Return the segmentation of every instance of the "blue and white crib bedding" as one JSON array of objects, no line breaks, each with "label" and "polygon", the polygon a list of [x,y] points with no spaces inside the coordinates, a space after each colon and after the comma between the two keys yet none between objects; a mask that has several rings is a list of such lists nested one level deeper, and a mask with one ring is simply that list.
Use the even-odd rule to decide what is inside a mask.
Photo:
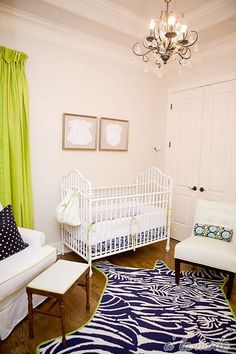
[{"label": "blue and white crib bedding", "polygon": [[137,234],[129,235],[118,237],[105,241],[100,242],[95,245],[92,245],[91,249],[92,255],[94,254],[101,253],[105,255],[107,251],[108,252],[114,252],[120,249],[123,250],[130,249],[134,249],[139,246],[147,244],[162,239],[165,235],[166,230],[163,226],[159,228],[151,229]]}]

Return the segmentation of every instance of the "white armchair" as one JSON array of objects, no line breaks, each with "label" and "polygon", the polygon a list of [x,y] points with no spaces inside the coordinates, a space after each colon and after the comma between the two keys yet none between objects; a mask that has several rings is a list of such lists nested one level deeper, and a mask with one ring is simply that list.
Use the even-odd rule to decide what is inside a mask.
[{"label": "white armchair", "polygon": [[236,272],[236,204],[230,203],[222,203],[205,200],[198,200],[197,202],[194,221],[194,225],[197,223],[214,225],[226,227],[233,229],[233,235],[232,240],[228,242],[208,237],[194,236],[194,228],[191,235],[191,236],[177,244],[175,248],[175,252],[174,256],[175,260],[175,276],[176,284],[179,284],[180,270],[180,264],[185,263],[217,269],[226,272],[228,275],[227,290],[227,298],[230,299],[233,285],[234,275]]},{"label": "white armchair", "polygon": [[[56,248],[46,245],[45,244],[45,234],[41,232],[29,229],[19,228],[19,231],[24,241],[28,243],[29,247],[11,256],[0,261],[0,339],[3,340],[10,334],[13,329],[28,313],[28,305],[26,292],[25,290],[26,286],[30,281],[56,261]],[[46,299],[39,296],[34,296],[34,307]]]}]

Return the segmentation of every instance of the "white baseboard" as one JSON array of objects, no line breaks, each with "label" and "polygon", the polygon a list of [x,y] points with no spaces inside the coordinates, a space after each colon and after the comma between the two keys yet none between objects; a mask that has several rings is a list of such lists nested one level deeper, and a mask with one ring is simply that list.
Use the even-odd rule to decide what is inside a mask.
[{"label": "white baseboard", "polygon": [[[57,249],[57,253],[58,255],[62,254],[62,246],[60,241],[56,242],[49,243],[49,245],[55,247]],[[65,246],[65,253],[67,253],[71,252],[71,250]]]}]

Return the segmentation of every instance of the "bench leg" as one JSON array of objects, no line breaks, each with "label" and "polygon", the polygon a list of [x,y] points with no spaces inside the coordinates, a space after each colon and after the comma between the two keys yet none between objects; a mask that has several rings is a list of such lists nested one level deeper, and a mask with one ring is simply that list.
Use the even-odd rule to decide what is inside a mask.
[{"label": "bench leg", "polygon": [[175,259],[175,281],[177,285],[179,285],[180,271],[180,261],[179,259]]},{"label": "bench leg", "polygon": [[66,346],[66,342],[65,329],[65,315],[64,304],[64,300],[62,299],[59,300],[60,314],[61,323],[62,337],[62,342],[63,346]]},{"label": "bench leg", "polygon": [[29,326],[29,338],[33,338],[34,334],[33,329],[33,308],[32,297],[32,293],[28,292],[27,291],[28,299],[28,310]]},{"label": "bench leg", "polygon": [[86,275],[86,310],[89,310],[90,308],[90,276],[89,271]]},{"label": "bench leg", "polygon": [[234,278],[234,273],[230,272],[229,275],[229,277],[227,283],[227,292],[226,296],[228,300],[229,298],[230,300],[232,291]]}]

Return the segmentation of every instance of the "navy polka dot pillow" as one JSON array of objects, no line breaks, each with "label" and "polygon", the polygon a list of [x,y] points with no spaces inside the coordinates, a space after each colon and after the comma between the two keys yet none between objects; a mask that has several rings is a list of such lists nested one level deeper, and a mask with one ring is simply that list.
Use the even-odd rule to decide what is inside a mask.
[{"label": "navy polka dot pillow", "polygon": [[13,212],[11,206],[12,205],[9,205],[3,209],[0,213],[0,260],[2,260],[28,247],[28,244],[24,242],[19,232],[16,224],[14,218]]}]

